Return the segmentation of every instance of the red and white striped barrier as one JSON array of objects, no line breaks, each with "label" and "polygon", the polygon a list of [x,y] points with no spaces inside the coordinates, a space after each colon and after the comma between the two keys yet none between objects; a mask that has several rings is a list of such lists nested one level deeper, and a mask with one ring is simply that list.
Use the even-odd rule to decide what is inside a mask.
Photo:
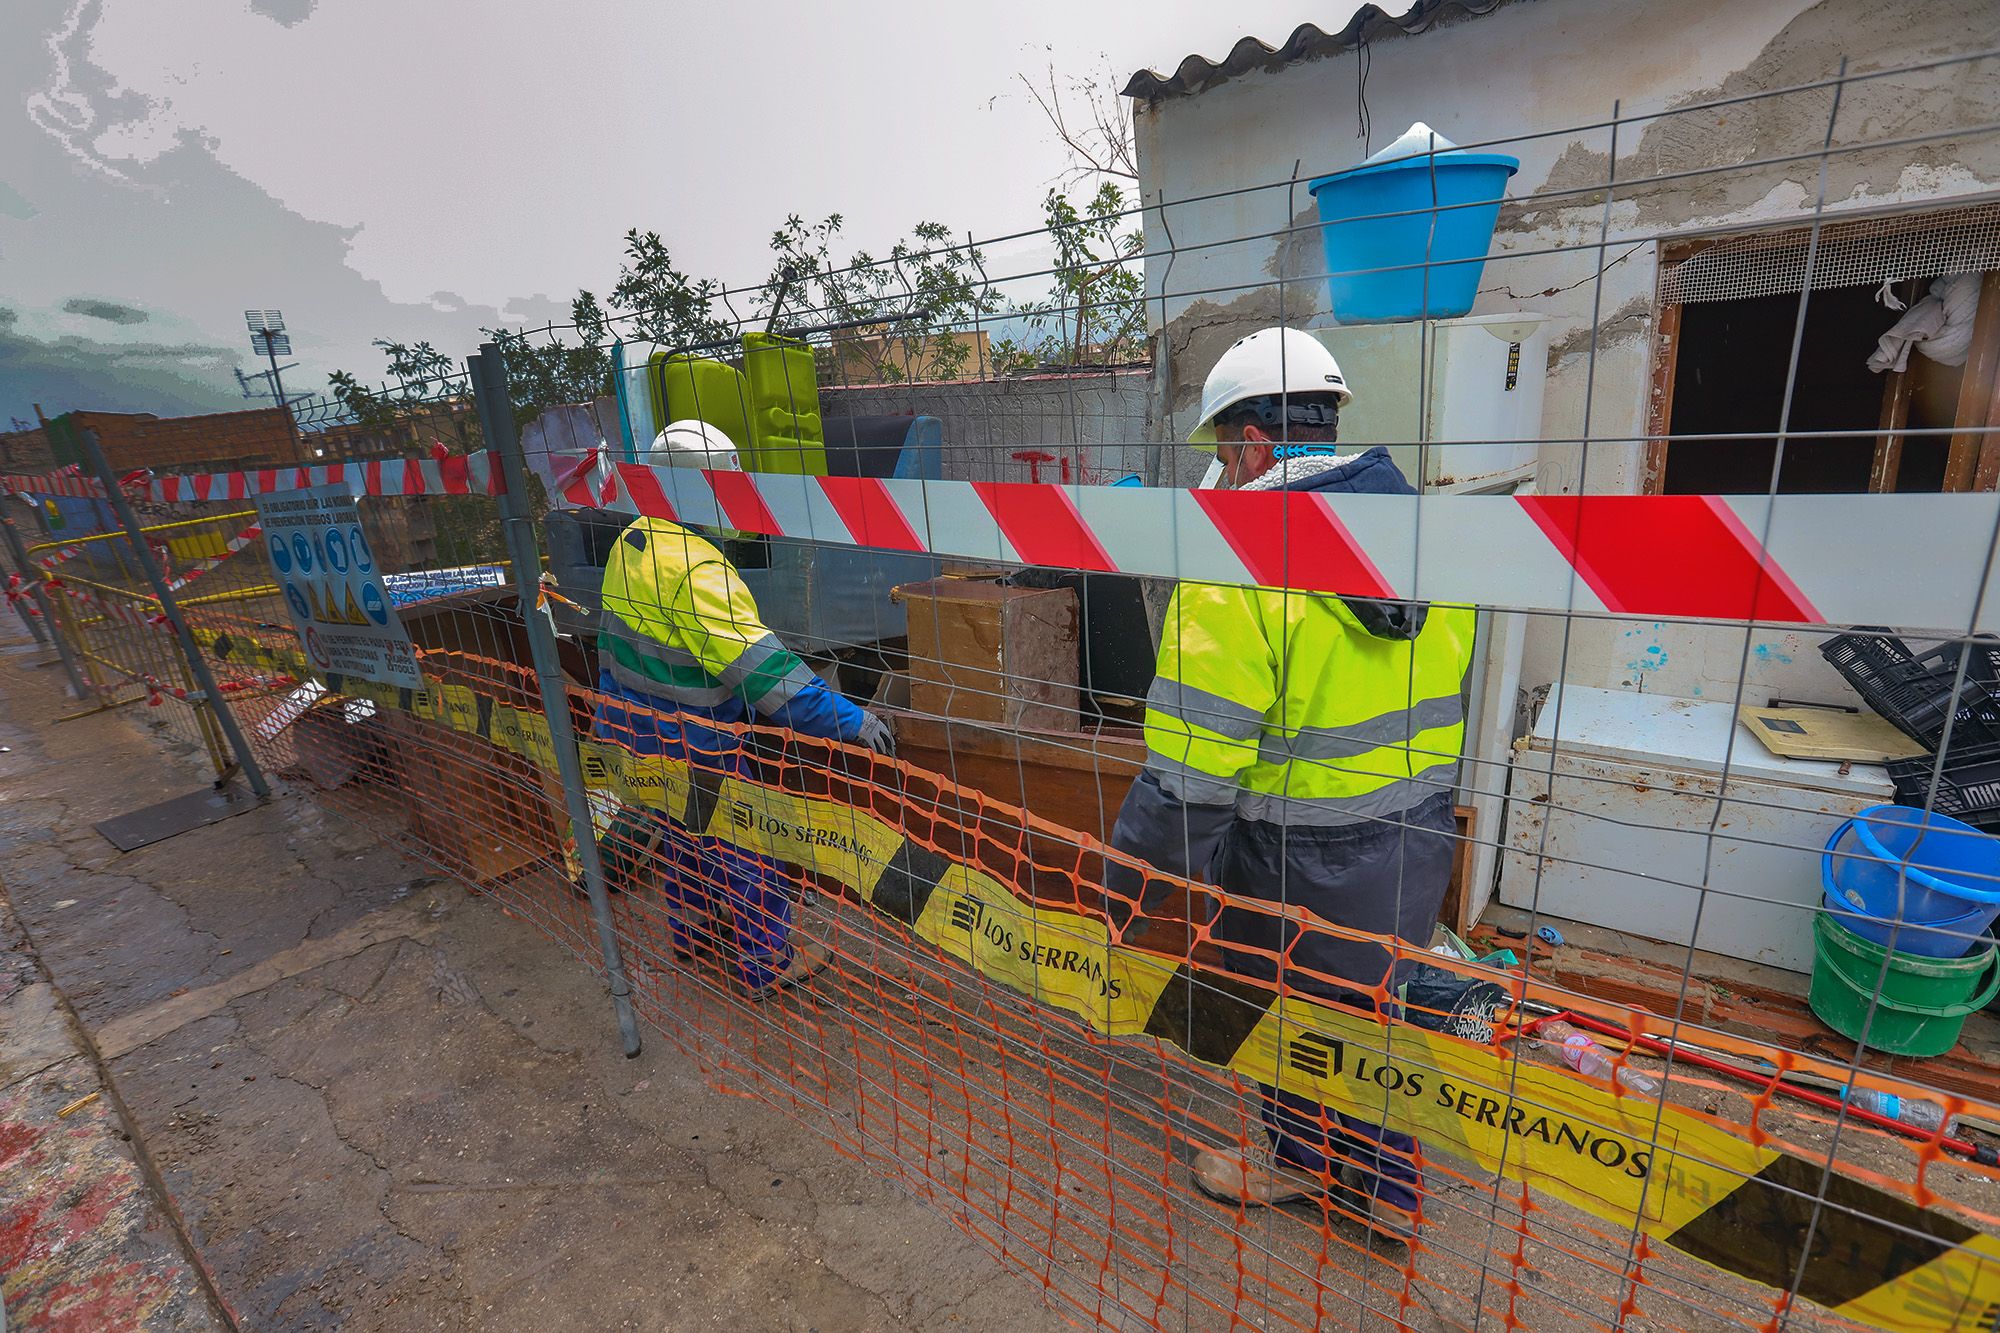
[{"label": "red and white striped barrier", "polygon": [[222,553],[199,561],[182,574],[168,582],[169,592],[176,592],[194,582],[252,543],[261,539],[261,525],[252,525],[228,541]]},{"label": "red and white striped barrier", "polygon": [[581,457],[565,464],[556,476],[556,490],[571,504],[589,508],[616,506],[621,492],[618,476],[607,456],[606,448],[600,444],[584,452]]},{"label": "red and white striped barrier", "polygon": [[79,469],[73,466],[44,474],[8,474],[0,477],[0,491],[16,494],[57,495],[79,497],[101,497],[103,493],[102,485],[96,478],[83,475]]},{"label": "red and white striped barrier", "polygon": [[[1534,611],[1803,624],[1885,624],[1953,630],[2000,630],[2000,598],[1980,596],[1994,569],[2000,495],[1566,496],[1400,496],[1096,487],[751,474],[620,464],[614,507],[681,521],[802,540],[980,560]],[[1970,559],[1941,561],[1939,551],[1970,553]]]},{"label": "red and white striped barrier", "polygon": [[470,455],[414,460],[395,459],[301,467],[153,477],[147,485],[152,500],[162,503],[237,500],[312,487],[345,484],[354,495],[376,496],[497,495],[502,487],[500,471],[492,466],[489,454],[484,450]]},{"label": "red and white striped barrier", "polygon": [[83,548],[78,544],[61,548],[49,555],[35,559],[33,563],[45,570],[53,570],[82,553]]}]

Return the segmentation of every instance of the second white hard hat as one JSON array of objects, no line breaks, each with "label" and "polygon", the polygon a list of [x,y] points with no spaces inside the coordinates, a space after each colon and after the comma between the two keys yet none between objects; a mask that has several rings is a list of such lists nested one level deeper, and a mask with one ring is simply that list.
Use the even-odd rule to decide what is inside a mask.
[{"label": "second white hard hat", "polygon": [[1215,444],[1214,421],[1227,408],[1255,398],[1333,393],[1342,407],[1353,398],[1336,359],[1324,345],[1304,331],[1279,327],[1260,330],[1236,341],[1220,357],[1205,381],[1199,422],[1187,441],[1192,445],[1211,447]]},{"label": "second white hard hat", "polygon": [[723,431],[709,423],[696,419],[683,419],[671,423],[659,433],[640,461],[651,466],[671,466],[734,471],[742,470],[738,449]]}]

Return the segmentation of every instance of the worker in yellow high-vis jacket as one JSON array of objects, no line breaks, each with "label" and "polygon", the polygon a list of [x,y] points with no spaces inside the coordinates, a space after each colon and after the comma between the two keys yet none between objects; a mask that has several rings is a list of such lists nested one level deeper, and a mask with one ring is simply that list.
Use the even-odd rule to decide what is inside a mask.
[{"label": "worker in yellow high-vis jacket", "polygon": [[[1179,877],[1216,883],[1225,893],[1211,931],[1233,970],[1336,1002],[1367,1006],[1388,977],[1391,955],[1383,946],[1313,930],[1312,919],[1428,945],[1454,863],[1454,803],[1474,621],[1471,609],[1248,587],[1182,583],[1167,609],[1146,717],[1147,769],[1132,787],[1115,826],[1113,845]],[[1413,490],[1382,447],[1343,456],[1336,446],[1338,409],[1352,397],[1333,355],[1306,333],[1269,328],[1230,347],[1208,378],[1194,444],[1212,444],[1218,457],[1210,479],[1235,489],[1410,494]],[[1279,1087],[1263,1089],[1270,1158],[1202,1151],[1192,1165],[1202,1189],[1234,1203],[1268,1204],[1327,1194],[1359,1214],[1377,1234],[1407,1241],[1419,1223],[1418,1175],[1411,1138]],[[1114,910],[1157,912],[1129,867],[1108,875]]]},{"label": "worker in yellow high-vis jacket", "polygon": [[[825,685],[761,620],[752,594],[718,547],[691,529],[666,519],[640,517],[621,533],[605,566],[596,733],[640,752],[684,759],[695,769],[697,789],[722,777],[752,775],[742,733],[734,725],[753,721],[890,753],[894,741],[885,722]],[[802,979],[828,960],[822,944],[793,939],[793,897],[775,862],[650,813],[666,864],[663,880],[675,946],[683,955],[716,945],[722,936],[709,922],[727,922],[736,979],[755,996]],[[740,466],[735,448],[719,430],[700,421],[684,421],[664,429],[644,462],[734,471]],[[631,860],[628,850],[613,845],[607,863]],[[628,833],[613,842],[643,841]]]}]

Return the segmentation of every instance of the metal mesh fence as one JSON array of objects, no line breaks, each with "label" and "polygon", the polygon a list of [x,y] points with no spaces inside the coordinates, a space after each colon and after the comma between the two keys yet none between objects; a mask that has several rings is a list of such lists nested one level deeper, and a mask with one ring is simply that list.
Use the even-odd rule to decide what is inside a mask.
[{"label": "metal mesh fence", "polygon": [[[1989,1328],[2000,1310],[2000,1216],[1992,1210],[1997,280],[1979,277],[1978,330],[1940,416],[1902,378],[1881,381],[1878,417],[1826,409],[1822,385],[1860,359],[1896,316],[1814,275],[1846,252],[1827,187],[1837,163],[1991,144],[1981,117],[1900,127],[1840,107],[1895,96],[1899,80],[1991,79],[1992,57],[1966,57],[1471,145],[1482,154],[1598,144],[1603,170],[1551,180],[1508,208],[1549,226],[1504,225],[1477,281],[1481,315],[1394,323],[1341,322],[1342,283],[1414,274],[1419,309],[1468,260],[1432,252],[1452,205],[1435,194],[1354,221],[1419,220],[1427,240],[1409,262],[1329,263],[1304,176],[1189,192],[1033,236],[932,240],[928,250],[706,292],[688,323],[654,310],[523,332],[482,351],[472,374],[405,382],[326,436],[322,468],[146,478],[142,542],[154,553],[265,768],[352,815],[564,943],[720,1087],[762,1097],[872,1164],[1029,1274],[1064,1313],[1108,1327]],[[1381,449],[1411,484],[1381,491],[1186,490],[1210,457],[1177,443],[1201,415],[1202,381],[1243,334],[1275,324],[1312,327],[1348,372],[1337,442],[1275,430],[1275,477],[1305,480]],[[333,483],[358,495],[379,581],[413,647],[422,687],[360,678],[315,661],[247,502]],[[179,698],[155,596],[119,562],[124,532],[38,546],[60,622],[106,698]],[[1732,316],[1673,286],[1661,248],[1703,238],[1656,222],[1660,197],[1727,181],[1741,190],[1804,166],[1810,202],[1761,220],[1783,307]],[[1629,138],[1664,120],[1699,142],[1723,118],[1787,106],[1788,135],[1729,160],[1633,154]],[[669,425],[698,419],[728,440],[742,468],[654,452]],[[1385,646],[1456,634],[1461,660],[1447,689]],[[1862,704],[1886,726],[1836,752],[1790,743]],[[1177,823],[1134,843],[1136,799],[1167,790]],[[1364,677],[1394,706],[1342,710]],[[1918,891],[1946,890],[1955,918],[1918,912]],[[228,766],[199,707],[189,733]]]},{"label": "metal mesh fence", "polygon": [[[42,578],[56,625],[73,648],[98,707],[114,707],[142,701],[152,712],[149,718],[183,744],[201,747],[219,775],[230,767],[225,741],[215,724],[209,702],[191,673],[142,570],[134,538],[121,529],[30,546],[26,554]],[[240,619],[268,612],[278,590],[257,548],[255,511],[238,509],[201,517],[174,517],[142,527],[138,538],[183,604],[202,618]],[[222,693],[248,705],[253,697],[297,683],[290,677],[244,669],[240,663],[225,662],[218,674]],[[236,561],[229,578],[201,586],[201,579],[230,559]]]}]

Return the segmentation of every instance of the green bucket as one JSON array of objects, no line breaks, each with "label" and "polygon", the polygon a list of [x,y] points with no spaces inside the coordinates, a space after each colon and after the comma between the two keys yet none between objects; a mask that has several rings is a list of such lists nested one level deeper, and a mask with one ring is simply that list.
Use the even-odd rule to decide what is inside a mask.
[{"label": "green bucket", "polygon": [[[1809,995],[1810,1008],[1822,1021],[1841,1034],[1884,1053],[1926,1057],[1943,1054],[1956,1044],[1966,1017],[1986,1005],[2000,990],[2000,953],[1992,943],[1976,953],[1957,959],[1929,958],[1891,950],[1858,936],[1823,911],[1815,915],[1815,958]],[[1869,1010],[1879,982],[1882,991],[1871,1018]]]}]

